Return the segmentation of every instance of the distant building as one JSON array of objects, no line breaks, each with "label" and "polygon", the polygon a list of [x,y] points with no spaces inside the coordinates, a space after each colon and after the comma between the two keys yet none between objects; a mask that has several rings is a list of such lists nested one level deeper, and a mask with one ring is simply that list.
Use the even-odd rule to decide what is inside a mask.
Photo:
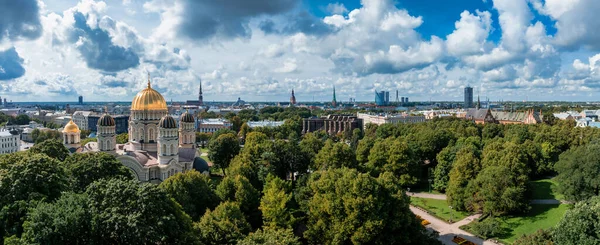
[{"label": "distant building", "polygon": [[283,125],[284,123],[284,121],[268,121],[264,120],[266,121],[249,121],[245,123],[251,128],[262,127],[278,127]]},{"label": "distant building", "polygon": [[[114,115],[112,116],[111,116],[115,122],[115,130],[116,134],[128,133],[129,123],[129,115]],[[89,115],[87,124],[89,125],[87,129],[93,132],[97,132],[97,126],[99,119],[103,116],[98,114]]]},{"label": "distant building", "polygon": [[78,101],[81,106],[83,103],[83,96],[79,96],[79,97]]},{"label": "distant building", "polygon": [[543,116],[540,112],[536,112],[532,110],[528,110],[527,112],[513,112],[497,111],[493,111],[489,109],[468,109],[465,115],[465,119],[472,120],[478,124],[487,124],[491,123],[508,124],[538,124],[543,123]]},{"label": "distant building", "polygon": [[212,133],[217,131],[221,129],[231,129],[232,124],[228,121],[223,119],[200,119],[198,120],[197,121],[197,131],[203,133]]},{"label": "distant building", "polygon": [[95,125],[95,122],[94,124],[88,124],[89,116],[94,114],[94,112],[90,111],[77,111],[73,113],[73,117],[72,118],[75,124],[77,124],[80,130],[90,130],[90,129],[89,125]]},{"label": "distant building", "polygon": [[355,129],[363,130],[363,120],[353,115],[327,115],[329,116],[318,118],[311,118],[303,119],[302,126],[302,134],[323,130],[331,135],[335,134],[347,132],[351,132]]},{"label": "distant building", "polygon": [[19,151],[20,147],[20,137],[17,131],[12,131],[12,132],[6,129],[2,129],[1,131],[0,129],[0,154],[14,153],[15,152]]},{"label": "distant building", "polygon": [[201,80],[199,84],[199,89],[198,100],[190,100],[186,101],[186,105],[190,105],[201,106],[203,105],[203,98],[202,85]]},{"label": "distant building", "polygon": [[473,88],[469,86],[468,86],[464,88],[464,108],[473,108]]},{"label": "distant building", "polygon": [[377,106],[385,106],[389,105],[389,91],[385,91],[377,92],[376,90],[375,95],[375,102]]},{"label": "distant building", "polygon": [[296,105],[296,100],[293,88],[292,90],[290,100],[290,106],[292,106]]},{"label": "distant building", "polygon": [[419,115],[413,116],[405,114],[397,115],[376,115],[364,113],[357,113],[357,117],[363,120],[364,128],[369,123],[378,125],[387,124],[410,123],[417,123],[426,121],[426,117],[423,115]]},{"label": "distant building", "polygon": [[600,128],[600,122],[596,121],[595,119],[589,118],[585,117],[587,118],[581,118],[576,121],[576,127],[591,127]]}]

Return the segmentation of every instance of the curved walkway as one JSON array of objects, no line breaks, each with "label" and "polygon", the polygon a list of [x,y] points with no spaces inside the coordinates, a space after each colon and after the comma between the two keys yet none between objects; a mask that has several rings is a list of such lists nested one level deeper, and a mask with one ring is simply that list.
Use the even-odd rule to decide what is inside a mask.
[{"label": "curved walkway", "polygon": [[410,210],[415,214],[420,216],[424,219],[428,220],[430,223],[426,228],[434,230],[439,233],[439,240],[446,245],[457,245],[452,240],[454,236],[459,236],[464,238],[476,244],[481,245],[491,245],[498,244],[488,240],[484,241],[484,240],[470,233],[460,229],[459,227],[467,224],[479,218],[480,214],[471,215],[460,221],[456,222],[452,224],[449,224],[433,216],[424,211],[410,205]]}]

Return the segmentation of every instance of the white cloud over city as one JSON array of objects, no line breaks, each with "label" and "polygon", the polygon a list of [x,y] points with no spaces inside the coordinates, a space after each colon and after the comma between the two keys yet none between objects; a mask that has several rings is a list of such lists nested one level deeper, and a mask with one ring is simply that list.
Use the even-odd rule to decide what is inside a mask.
[{"label": "white cloud over city", "polygon": [[600,89],[600,34],[596,31],[600,26],[594,15],[600,10],[600,2],[593,0],[491,0],[493,9],[465,10],[453,17],[452,32],[441,35],[424,35],[420,29],[429,20],[400,7],[394,0],[361,0],[358,8],[351,8],[340,1],[317,6],[325,12],[324,16],[315,15],[302,0],[146,0],[69,1],[49,0],[20,0],[18,4],[11,0],[0,0],[0,33],[0,96],[19,101],[71,101],[81,94],[89,101],[127,101],[145,86],[148,71],[151,75],[153,86],[169,100],[179,101],[195,98],[198,84],[202,80],[206,101],[234,100],[238,97],[250,101],[286,101],[293,88],[299,101],[330,100],[332,87],[336,87],[338,99],[372,100],[375,90],[396,90],[414,100],[461,100],[463,87],[470,84],[481,96],[496,100],[597,100]]}]

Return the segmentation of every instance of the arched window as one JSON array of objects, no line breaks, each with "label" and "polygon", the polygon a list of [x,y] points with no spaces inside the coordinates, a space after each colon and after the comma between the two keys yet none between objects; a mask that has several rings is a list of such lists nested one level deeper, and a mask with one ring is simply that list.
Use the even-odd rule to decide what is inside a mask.
[{"label": "arched window", "polygon": [[160,154],[166,155],[164,154],[168,153],[166,151],[166,146],[164,143],[162,146],[162,150]]},{"label": "arched window", "polygon": [[71,142],[71,144],[74,144],[75,142],[75,136],[73,135],[70,136],[71,140],[70,138]]},{"label": "arched window", "polygon": [[173,155],[175,154],[175,152],[173,144],[171,144],[170,147],[170,154]]}]

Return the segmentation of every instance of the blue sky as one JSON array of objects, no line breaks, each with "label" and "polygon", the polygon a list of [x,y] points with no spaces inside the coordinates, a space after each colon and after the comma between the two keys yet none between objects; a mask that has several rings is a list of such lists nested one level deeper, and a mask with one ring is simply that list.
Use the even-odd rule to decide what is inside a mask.
[{"label": "blue sky", "polygon": [[88,0],[0,0],[0,14],[7,17],[0,19],[0,96],[17,101],[71,101],[82,95],[89,101],[129,101],[144,85],[147,72],[151,73],[153,86],[169,100],[194,99],[198,84],[202,81],[205,99],[210,100],[234,100],[240,97],[248,101],[286,101],[293,88],[299,101],[330,100],[333,85],[340,99],[374,100],[374,90],[399,90],[400,95],[417,100],[461,100],[463,87],[469,84],[490,100],[585,100],[596,101],[600,84],[600,71],[597,62],[600,58],[600,33],[593,31],[600,28],[596,16],[600,8],[600,2],[593,0],[566,1],[562,0],[397,0],[251,0],[108,0],[104,1]]}]

